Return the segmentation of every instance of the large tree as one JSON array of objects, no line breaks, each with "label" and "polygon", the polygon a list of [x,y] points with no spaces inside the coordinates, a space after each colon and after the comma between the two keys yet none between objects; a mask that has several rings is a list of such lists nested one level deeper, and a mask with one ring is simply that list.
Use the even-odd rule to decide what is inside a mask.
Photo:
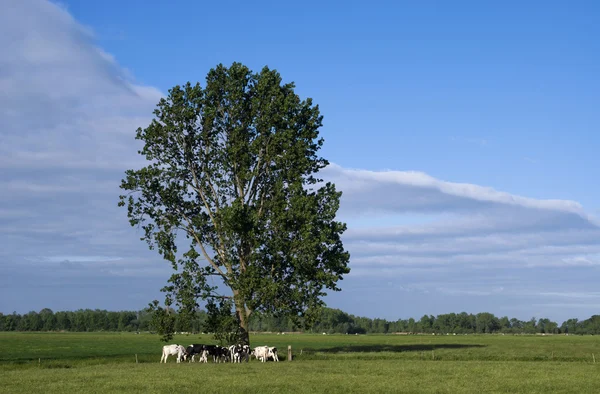
[{"label": "large tree", "polygon": [[257,74],[238,62],[228,68],[220,64],[207,74],[205,86],[190,83],[170,89],[166,98],[162,98],[154,111],[155,117],[148,126],[137,130],[136,138],[144,143],[140,152],[149,162],[144,168],[127,171],[120,187],[128,193],[120,196],[119,206],[127,206],[130,225],[143,228],[143,239],[171,263],[175,271],[165,288],[167,305],[176,302],[181,317],[192,315],[203,299],[209,310],[233,306],[242,341],[248,342],[248,323],[252,312],[283,315],[308,323],[322,304],[326,289],[340,291],[337,283],[348,271],[349,256],[340,239],[347,225],[335,220],[341,194],[334,185],[319,178],[317,173],[329,163],[317,154],[324,141],[318,134],[323,121],[318,106],[309,98],[302,100],[295,92],[293,83],[283,83],[279,73],[266,67]]}]

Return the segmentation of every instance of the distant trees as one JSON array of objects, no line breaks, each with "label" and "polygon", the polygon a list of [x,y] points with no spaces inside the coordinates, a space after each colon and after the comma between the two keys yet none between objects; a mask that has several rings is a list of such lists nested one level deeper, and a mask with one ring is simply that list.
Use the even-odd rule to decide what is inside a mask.
[{"label": "distant trees", "polygon": [[46,308],[38,312],[32,311],[22,315],[14,313],[7,315],[0,314],[0,331],[77,331],[81,332],[86,331],[126,331],[149,330],[150,315],[145,311],[135,312],[129,311],[111,312],[104,310],[93,310],[89,309],[73,311],[62,311],[54,313],[52,310]]},{"label": "distant trees", "polygon": [[[465,312],[434,315],[425,315],[418,320],[412,318],[393,321],[354,316],[337,309],[323,308],[310,332],[323,333],[361,334],[374,333],[382,334],[399,332],[444,334],[449,333],[463,334],[486,333],[530,334],[546,333],[553,334],[600,335],[600,315],[595,315],[586,320],[568,319],[560,325],[546,318],[534,318],[524,321],[514,318],[503,317],[499,318],[490,313],[469,314]],[[5,315],[0,312],[0,331],[130,331],[156,331],[157,324],[151,320],[156,317],[146,310],[138,311],[114,311],[83,309],[75,311],[60,311],[55,313],[46,308],[38,312],[32,311],[22,315],[15,313]],[[249,321],[249,331],[288,332],[301,330],[290,317],[275,317],[271,315],[255,314]],[[210,328],[219,323],[210,319],[205,310],[197,310],[191,324],[172,311],[174,317],[172,331],[213,332]]]}]

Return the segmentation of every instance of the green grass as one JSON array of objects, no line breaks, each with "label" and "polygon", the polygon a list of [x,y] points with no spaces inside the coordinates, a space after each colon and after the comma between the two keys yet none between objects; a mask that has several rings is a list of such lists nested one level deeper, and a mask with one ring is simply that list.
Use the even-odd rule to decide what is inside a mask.
[{"label": "green grass", "polygon": [[[172,357],[167,365],[158,364],[163,343],[155,335],[124,333],[0,333],[0,392],[154,392],[262,393],[289,392],[383,392],[474,393],[496,392],[517,393],[595,393],[600,391],[600,337],[586,336],[406,336],[380,335],[353,336],[339,335],[254,335],[251,339],[253,346],[264,344],[279,347],[282,361],[288,344],[294,349],[294,362],[262,363],[255,360],[248,364],[176,363]],[[172,343],[212,343],[210,335],[176,336]],[[599,359],[593,363],[592,353]],[[135,363],[137,353],[139,364]]]}]

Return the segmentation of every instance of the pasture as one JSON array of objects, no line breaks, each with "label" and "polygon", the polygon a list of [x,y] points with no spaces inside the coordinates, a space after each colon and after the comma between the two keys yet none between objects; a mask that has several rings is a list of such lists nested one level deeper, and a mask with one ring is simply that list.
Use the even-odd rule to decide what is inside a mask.
[{"label": "pasture", "polygon": [[[251,337],[251,346],[266,345],[280,348],[280,363],[261,363],[254,359],[249,364],[175,363],[175,358],[169,358],[168,364],[159,364],[162,344],[156,335],[125,333],[0,333],[0,391],[13,393],[26,392],[121,392],[155,393],[172,392],[243,393],[322,392],[332,393],[365,392],[485,393],[497,392],[517,393],[596,393],[600,384],[600,338],[592,336],[529,336],[471,335],[467,336],[325,335],[298,334],[294,335],[257,334]],[[170,343],[214,343],[209,335],[179,335]],[[287,345],[293,345],[294,362],[285,362]]]}]

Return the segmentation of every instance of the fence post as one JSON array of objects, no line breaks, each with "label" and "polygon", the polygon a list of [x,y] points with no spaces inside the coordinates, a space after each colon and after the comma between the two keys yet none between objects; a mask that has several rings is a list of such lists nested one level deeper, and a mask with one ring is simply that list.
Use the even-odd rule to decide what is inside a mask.
[{"label": "fence post", "polygon": [[135,354],[136,364],[138,364],[138,356],[139,355]]},{"label": "fence post", "polygon": [[292,349],[291,345],[288,345],[288,348],[287,361],[292,361]]}]

